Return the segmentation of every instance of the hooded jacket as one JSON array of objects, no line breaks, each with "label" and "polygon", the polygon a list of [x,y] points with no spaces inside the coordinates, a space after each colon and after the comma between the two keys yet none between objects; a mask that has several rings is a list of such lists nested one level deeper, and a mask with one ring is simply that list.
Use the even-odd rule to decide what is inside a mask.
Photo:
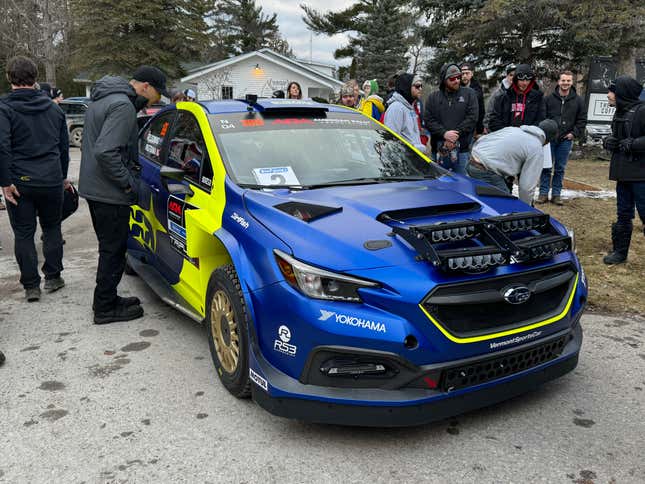
[{"label": "hooded jacket", "polygon": [[[470,141],[475,130],[478,118],[478,102],[476,93],[473,89],[460,86],[456,92],[447,92],[445,87],[446,74],[451,63],[443,66],[440,72],[439,89],[429,95],[424,112],[425,127],[430,131],[432,150],[436,153],[438,142],[443,140],[446,131],[455,130],[459,131],[460,152],[466,152],[470,151]],[[456,64],[451,65],[458,68]]]},{"label": "hooded jacket", "polygon": [[474,144],[470,155],[489,170],[504,177],[519,177],[519,198],[527,204],[531,204],[543,168],[544,158],[544,144],[546,140],[546,136],[543,130],[536,126],[523,126],[519,127],[507,127],[479,138]]},{"label": "hooded jacket", "polygon": [[575,88],[571,87],[567,96],[562,97],[559,90],[559,86],[558,85],[552,94],[546,98],[546,118],[555,120],[558,124],[559,128],[558,133],[558,140],[562,140],[568,133],[572,133],[575,138],[580,138],[584,133],[586,122],[586,112],[583,99],[577,95]]},{"label": "hooded jacket", "polygon": [[137,202],[138,176],[140,169],[138,158],[136,111],[134,105],[137,94],[133,88],[126,80],[119,77],[105,76],[94,84],[91,93],[91,101],[85,116],[79,183],[79,194],[89,200],[118,205],[131,205]]},{"label": "hooded jacket", "polygon": [[477,96],[478,104],[478,116],[475,133],[482,134],[484,129],[485,107],[483,89],[477,80],[472,79],[469,85],[463,87],[468,87],[472,89],[476,92]]},{"label": "hooded jacket", "polygon": [[620,141],[629,138],[633,139],[630,152],[615,150],[612,154],[610,165],[609,179],[617,181],[645,181],[645,102],[639,100],[642,88],[636,80],[628,76],[620,76],[615,80],[616,110],[612,123],[612,135]]},{"label": "hooded jacket", "polygon": [[524,93],[520,92],[518,86],[518,75],[532,73],[530,66],[522,64],[517,67],[513,82],[503,95],[496,99],[495,104],[490,116],[489,123],[489,130],[494,131],[510,126],[533,125],[537,126],[542,121],[546,118],[546,108],[543,95],[534,79],[528,86]]},{"label": "hooded jacket", "polygon": [[362,113],[375,119],[380,120],[383,113],[385,109],[382,98],[375,94],[373,94],[365,98],[362,99],[357,109],[361,111]]},{"label": "hooded jacket", "polygon": [[0,99],[0,186],[23,185],[38,187],[62,187],[62,182],[67,176],[69,161],[69,141],[65,115],[58,105],[40,91],[33,89],[17,89]]},{"label": "hooded jacket", "polygon": [[418,121],[416,112],[412,105],[414,101],[412,97],[411,90],[413,76],[409,74],[403,74],[396,80],[396,91],[390,98],[384,117],[383,124],[397,133],[404,138],[420,151],[425,153],[426,149],[421,140]]},{"label": "hooded jacket", "polygon": [[507,89],[510,88],[511,84],[506,77],[501,81],[499,86],[492,92],[488,100],[484,117],[484,128],[490,129],[490,117],[495,105],[496,100],[501,96],[505,94]]}]

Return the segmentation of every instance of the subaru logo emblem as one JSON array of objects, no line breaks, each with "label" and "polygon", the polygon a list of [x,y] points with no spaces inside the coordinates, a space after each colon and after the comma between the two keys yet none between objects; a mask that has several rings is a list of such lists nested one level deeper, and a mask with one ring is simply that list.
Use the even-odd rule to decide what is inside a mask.
[{"label": "subaru logo emblem", "polygon": [[531,295],[531,291],[527,286],[521,285],[516,285],[507,288],[503,290],[503,296],[506,301],[511,304],[520,304],[524,303],[529,299]]}]

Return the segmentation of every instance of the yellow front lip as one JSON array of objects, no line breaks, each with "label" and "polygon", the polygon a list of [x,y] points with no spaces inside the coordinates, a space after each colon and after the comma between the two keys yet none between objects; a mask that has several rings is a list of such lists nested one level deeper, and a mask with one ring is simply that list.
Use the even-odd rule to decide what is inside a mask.
[{"label": "yellow front lip", "polygon": [[438,329],[451,341],[461,344],[479,342],[503,337],[531,330],[551,324],[563,318],[569,312],[578,284],[579,274],[576,274],[575,281],[566,305],[562,312],[555,316],[540,322],[525,326],[501,332],[466,338],[459,338],[453,335],[449,332],[435,319],[426,310],[420,303],[419,306],[423,312]]}]

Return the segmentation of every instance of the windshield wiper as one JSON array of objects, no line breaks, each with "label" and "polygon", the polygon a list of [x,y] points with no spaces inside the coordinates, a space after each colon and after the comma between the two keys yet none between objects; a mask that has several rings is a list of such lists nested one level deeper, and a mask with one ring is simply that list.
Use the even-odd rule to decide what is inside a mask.
[{"label": "windshield wiper", "polygon": [[392,176],[370,177],[335,181],[317,184],[303,185],[303,188],[311,189],[340,186],[346,186],[368,184],[376,184],[389,182],[406,181],[418,181],[430,178],[435,178],[431,175],[426,176],[422,175],[413,175],[409,176]]},{"label": "windshield wiper", "polygon": [[242,188],[258,190],[265,189],[279,189],[298,190],[302,190],[307,188],[306,186],[298,185],[293,185],[275,184],[269,185],[241,183],[237,185]]}]

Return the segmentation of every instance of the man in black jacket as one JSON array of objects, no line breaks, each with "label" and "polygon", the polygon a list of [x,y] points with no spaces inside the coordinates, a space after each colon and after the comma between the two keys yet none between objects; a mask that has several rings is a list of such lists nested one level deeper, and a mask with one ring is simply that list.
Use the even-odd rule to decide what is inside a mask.
[{"label": "man in black jacket", "polygon": [[636,209],[644,226],[645,224],[645,102],[638,100],[642,88],[636,80],[628,76],[620,76],[610,85],[608,95],[609,104],[616,107],[612,125],[612,134],[605,139],[605,148],[612,153],[609,178],[616,181],[617,205],[617,221],[612,226],[611,232],[613,249],[602,261],[606,264],[618,264],[626,261],[630,245],[633,228],[632,222]]},{"label": "man in black jacket", "polygon": [[462,75],[461,84],[464,87],[468,87],[474,90],[477,94],[478,106],[478,118],[475,131],[475,135],[479,135],[483,134],[484,128],[485,107],[484,100],[483,89],[476,79],[473,78],[474,72],[474,68],[472,64],[465,62],[460,65]]},{"label": "man in black jacket", "polygon": [[454,164],[454,171],[459,174],[466,175],[466,165],[468,161],[470,148],[477,122],[479,108],[476,93],[471,89],[461,86],[461,69],[455,64],[445,64],[440,71],[439,89],[429,95],[424,112],[425,127],[432,133],[430,142],[434,160],[437,160],[437,152],[441,150],[447,152],[459,152]]},{"label": "man in black jacket", "polygon": [[553,178],[551,179],[552,168],[545,168],[541,174],[539,194],[537,204],[547,203],[548,199],[548,193],[551,185],[551,202],[557,205],[563,205],[561,194],[565,170],[572,147],[574,139],[579,139],[584,133],[586,122],[586,112],[583,99],[577,95],[573,83],[573,75],[571,71],[565,70],[560,73],[557,86],[552,94],[546,98],[546,118],[555,120],[559,125],[558,139],[550,143],[553,163]]},{"label": "man in black jacket", "polygon": [[63,243],[61,232],[61,222],[64,187],[68,187],[67,174],[69,159],[69,144],[67,128],[63,111],[44,94],[35,88],[37,68],[34,62],[24,57],[17,57],[10,60],[7,66],[7,78],[11,84],[12,92],[0,99],[0,184],[7,203],[8,212],[15,239],[15,256],[20,269],[20,281],[24,288],[27,301],[32,302],[39,300],[41,278],[38,271],[38,257],[34,241],[37,217],[39,219],[42,232],[44,262],[42,269],[45,279],[44,289],[48,292],[53,292],[63,287],[62,271]]},{"label": "man in black jacket", "polygon": [[489,128],[491,132],[510,126],[532,125],[536,126],[546,118],[546,109],[542,92],[536,82],[534,74],[530,66],[526,64],[521,64],[517,66],[511,87],[507,89],[505,94],[496,99],[489,121]]},{"label": "man in black jacket", "polygon": [[137,297],[122,298],[117,295],[117,288],[124,270],[127,240],[129,229],[130,205],[137,204],[139,163],[138,158],[136,112],[145,106],[159,101],[161,95],[169,96],[166,90],[166,77],[158,68],[150,66],[141,66],[134,72],[132,80],[128,81],[119,77],[106,76],[95,83],[91,93],[91,101],[85,116],[79,184],[79,194],[87,199],[99,247],[99,258],[93,302],[94,322],[98,324],[130,320],[143,316],[143,310]]}]

